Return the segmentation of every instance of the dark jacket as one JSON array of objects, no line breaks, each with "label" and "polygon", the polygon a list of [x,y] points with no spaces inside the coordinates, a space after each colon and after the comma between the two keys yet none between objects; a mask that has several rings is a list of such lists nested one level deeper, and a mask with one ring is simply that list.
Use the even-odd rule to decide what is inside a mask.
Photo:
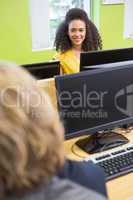
[{"label": "dark jacket", "polygon": [[102,169],[91,162],[89,160],[88,162],[84,161],[78,161],[66,160],[64,167],[58,174],[59,177],[65,179],[63,178],[68,179],[85,187],[88,189],[90,189],[94,190],[99,193],[105,196],[107,196],[107,194],[105,184],[105,180],[104,173]]},{"label": "dark jacket", "polygon": [[22,196],[11,195],[5,200],[106,200],[106,198],[99,194],[91,190],[88,190],[84,187],[78,185],[67,180],[61,180],[57,178],[54,178],[47,186],[43,185],[33,190],[22,195]]}]

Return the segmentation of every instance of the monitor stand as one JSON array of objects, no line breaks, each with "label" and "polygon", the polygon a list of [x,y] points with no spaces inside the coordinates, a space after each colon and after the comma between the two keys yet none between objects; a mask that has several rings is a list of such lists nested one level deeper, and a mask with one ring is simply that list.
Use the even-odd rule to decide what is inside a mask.
[{"label": "monitor stand", "polygon": [[110,130],[109,132],[98,132],[94,134],[93,135],[83,139],[78,140],[76,143],[76,145],[80,147],[83,150],[88,153],[95,153],[104,151],[118,146],[123,145],[129,142],[129,140],[127,138],[120,134],[116,132]]}]

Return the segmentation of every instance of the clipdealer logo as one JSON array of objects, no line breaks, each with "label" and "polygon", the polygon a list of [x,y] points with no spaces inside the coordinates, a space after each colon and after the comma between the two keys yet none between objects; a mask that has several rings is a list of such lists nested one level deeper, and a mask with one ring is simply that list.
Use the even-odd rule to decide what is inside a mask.
[{"label": "clipdealer logo", "polygon": [[95,90],[88,90],[87,85],[85,84],[83,84],[81,89],[79,92],[78,90],[70,91],[65,90],[59,93],[57,93],[58,98],[58,102],[59,106],[61,109],[60,116],[70,118],[81,118],[83,119],[94,118],[98,119],[103,118],[107,118],[108,116],[108,114],[104,108],[104,102],[105,98],[108,94],[108,91],[104,90],[105,91]]},{"label": "clipdealer logo", "polygon": [[133,84],[131,84],[122,89],[118,91],[116,95],[115,96],[115,100],[114,98],[116,108],[122,113],[128,116],[133,116]]}]

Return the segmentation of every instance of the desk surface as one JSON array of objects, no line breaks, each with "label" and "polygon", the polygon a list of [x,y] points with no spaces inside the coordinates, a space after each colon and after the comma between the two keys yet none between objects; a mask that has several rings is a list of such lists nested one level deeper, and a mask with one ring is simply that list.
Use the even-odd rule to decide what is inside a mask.
[{"label": "desk surface", "polygon": [[[133,173],[129,173],[129,174],[122,176],[118,178],[116,178],[107,182],[106,184],[109,198],[109,200],[133,200]],[[74,146],[75,142],[80,138],[78,138],[74,139],[68,140],[64,142],[65,150],[65,152],[68,158],[76,160],[81,160],[86,157],[90,156],[102,155],[108,152],[113,150],[110,150],[95,154],[91,155],[86,153],[79,148],[75,145]],[[124,134],[130,141],[130,143],[133,143],[133,131],[131,131],[129,132]],[[121,147],[118,147],[114,149],[118,149]]]},{"label": "desk surface", "polygon": [[[107,182],[107,184],[106,182],[109,199],[110,200],[133,200],[133,173],[129,173],[129,174],[119,177]],[[75,145],[74,145],[77,139],[78,140],[80,138],[76,138],[74,139],[68,140],[64,142],[65,151],[68,158],[74,159],[77,160],[81,160],[86,157],[91,156],[80,149]],[[39,87],[43,88],[50,96],[55,107],[56,107],[56,95],[54,79],[47,79],[39,81],[38,82]],[[125,134],[124,134],[130,141],[130,143],[133,143],[133,131]],[[99,153],[102,154],[103,154],[107,152],[106,150],[105,152]],[[72,148],[73,146],[73,150],[75,153],[72,152]],[[108,152],[110,151],[112,150],[108,150]],[[74,154],[76,153],[77,155]],[[97,155],[99,154],[94,154]],[[117,148],[119,148],[118,146]]]},{"label": "desk surface", "polygon": [[55,87],[55,83],[54,78],[50,78],[48,79],[38,80],[37,82],[39,87],[43,89],[50,97],[53,105],[54,105],[55,108],[57,108],[56,93]]}]

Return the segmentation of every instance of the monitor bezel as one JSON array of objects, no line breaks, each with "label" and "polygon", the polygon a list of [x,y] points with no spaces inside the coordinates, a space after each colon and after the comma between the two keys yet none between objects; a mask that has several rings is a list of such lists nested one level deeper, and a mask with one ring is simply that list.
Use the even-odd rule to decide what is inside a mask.
[{"label": "monitor bezel", "polygon": [[[41,62],[35,63],[25,64],[21,65],[32,74],[35,78],[39,80],[44,79],[52,78],[57,75],[60,75],[60,61],[56,60],[51,60],[53,61],[45,62]],[[37,71],[40,71],[41,70],[43,75],[45,76],[42,77],[38,77],[38,75]],[[43,69],[45,72],[48,72],[46,73],[44,75],[43,71]],[[48,73],[49,72],[50,70],[50,73]]]},{"label": "monitor bezel", "polygon": [[51,60],[53,61],[41,62],[31,63],[23,64],[23,67],[29,67],[34,68],[38,66],[40,66],[37,68],[42,68],[40,67],[45,66],[47,69],[48,65],[49,67],[52,66],[53,68],[53,65],[60,65],[60,61],[56,60]]},{"label": "monitor bezel", "polygon": [[[116,127],[117,126],[133,123],[133,116],[131,117],[127,117],[123,119],[112,122],[107,123],[102,125],[96,126],[95,127],[82,130],[73,132],[74,133],[65,133],[65,139],[70,139],[76,137],[88,135],[92,135],[100,131],[107,129],[112,129]],[[128,68],[133,68],[133,64],[131,67],[131,65],[127,66],[128,65],[119,67],[111,68],[104,68],[97,70],[85,71],[79,72],[81,73],[70,74],[59,76],[55,76],[55,82],[57,97],[57,104],[58,110],[60,113],[60,108],[58,102],[58,92],[57,92],[60,87],[59,81],[63,79],[74,78],[76,78],[84,76],[88,76],[88,77],[94,74],[98,74],[102,73],[107,72],[118,70],[120,70]]]},{"label": "monitor bezel", "polygon": [[[87,69],[85,69],[87,66],[89,71],[89,66],[92,67],[90,66],[95,66],[96,64],[96,66],[105,64],[121,62],[126,61],[133,60],[133,47],[129,47],[127,48],[123,48],[111,49],[101,50],[85,52],[81,52],[80,55],[80,71],[83,71]],[[102,62],[100,61],[98,62],[96,58],[93,61],[93,57],[97,57],[95,56],[101,57],[101,56],[103,57]],[[86,59],[87,57],[86,61],[88,58],[89,64],[84,64],[85,57]],[[108,59],[106,62],[107,57],[105,56],[109,56],[111,60],[109,61]],[[120,54],[121,56],[118,60],[118,58],[116,54]],[[97,62],[99,63],[96,63]]]}]

